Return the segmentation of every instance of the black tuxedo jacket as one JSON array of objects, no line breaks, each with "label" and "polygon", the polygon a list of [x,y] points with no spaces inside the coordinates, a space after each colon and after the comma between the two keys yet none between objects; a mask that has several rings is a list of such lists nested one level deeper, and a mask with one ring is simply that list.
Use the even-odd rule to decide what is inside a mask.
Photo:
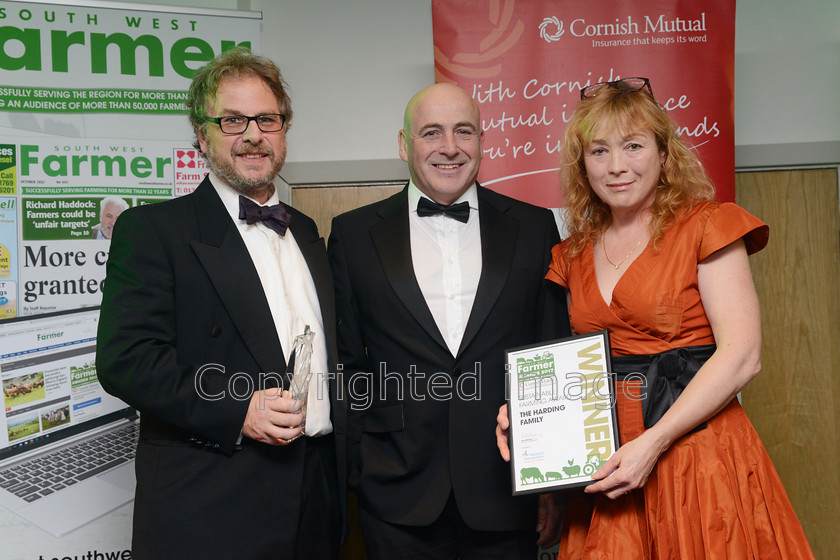
[{"label": "black tuxedo jacket", "polygon": [[[299,517],[306,437],[286,447],[275,447],[245,438],[236,446],[253,390],[283,382],[286,362],[260,281],[242,238],[208,178],[192,194],[170,201],[126,210],[117,221],[110,249],[98,337],[97,368],[102,387],[141,411],[141,434],[136,457],[137,485],[134,518],[134,558],[278,558],[292,553]],[[291,228],[316,284],[326,334],[330,371],[335,371],[334,295],[324,243],[311,219],[291,208]],[[331,412],[340,472],[340,487],[344,489],[345,403],[336,399],[335,382],[330,383]],[[340,494],[342,516],[345,491]]]},{"label": "black tuxedo jacket", "polygon": [[[494,435],[498,407],[505,402],[505,349],[569,335],[568,317],[561,289],[544,280],[553,246],[560,241],[552,213],[478,187],[478,200],[482,254],[482,269],[475,299],[458,354],[451,356],[415,278],[410,249],[407,188],[388,199],[339,216],[333,220],[329,251],[336,289],[339,351],[349,400],[349,478],[363,508],[387,522],[419,526],[430,524],[440,515],[452,490],[465,523],[477,530],[534,530],[536,502],[534,497],[512,497],[510,466],[500,458]],[[452,387],[447,391],[444,385],[448,378]]]}]

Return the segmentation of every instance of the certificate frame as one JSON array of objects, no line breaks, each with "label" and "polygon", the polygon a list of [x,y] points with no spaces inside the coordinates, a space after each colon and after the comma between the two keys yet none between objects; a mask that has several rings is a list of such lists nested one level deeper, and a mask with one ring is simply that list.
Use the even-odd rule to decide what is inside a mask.
[{"label": "certificate frame", "polygon": [[610,351],[608,331],[604,330],[506,350],[508,416],[510,423],[508,435],[513,495],[547,492],[581,487],[593,483],[591,476],[620,446],[615,402],[616,396],[615,375],[611,373]]}]

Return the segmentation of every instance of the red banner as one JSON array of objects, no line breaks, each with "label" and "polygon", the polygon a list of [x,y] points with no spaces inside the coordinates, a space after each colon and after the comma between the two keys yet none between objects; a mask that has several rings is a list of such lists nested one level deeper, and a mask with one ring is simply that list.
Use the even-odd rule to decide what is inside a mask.
[{"label": "red banner", "polygon": [[458,83],[479,102],[485,134],[484,153],[479,179],[483,185],[513,197],[546,207],[560,207],[561,199],[557,169],[564,127],[580,97],[579,89],[593,83],[631,77],[649,77],[656,100],[669,111],[686,143],[695,148],[715,184],[719,200],[734,201],[734,154],[733,109],[735,0],[673,0],[669,1],[629,0],[432,0],[436,81]]}]

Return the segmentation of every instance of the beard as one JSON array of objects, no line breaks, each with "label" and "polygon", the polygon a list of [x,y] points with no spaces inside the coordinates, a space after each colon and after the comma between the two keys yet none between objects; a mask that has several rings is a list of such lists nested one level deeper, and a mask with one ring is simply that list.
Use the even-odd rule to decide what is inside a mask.
[{"label": "beard", "polygon": [[265,174],[249,178],[241,175],[235,168],[232,159],[243,152],[232,152],[230,161],[219,158],[212,144],[208,144],[206,159],[208,166],[215,175],[224,181],[236,191],[252,198],[269,188],[273,188],[273,181],[283,166],[285,159],[285,153],[281,153],[279,158],[270,145],[266,144],[258,146],[261,151],[272,160],[273,164]]}]

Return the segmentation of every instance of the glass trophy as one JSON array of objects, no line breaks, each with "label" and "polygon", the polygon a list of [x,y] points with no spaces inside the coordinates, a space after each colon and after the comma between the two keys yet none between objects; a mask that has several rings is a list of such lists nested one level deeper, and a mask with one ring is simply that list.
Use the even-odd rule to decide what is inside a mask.
[{"label": "glass trophy", "polygon": [[294,369],[290,386],[290,390],[293,399],[301,404],[300,409],[304,414],[304,425],[305,421],[306,405],[308,394],[309,383],[311,376],[310,368],[312,353],[312,345],[315,333],[311,331],[309,325],[306,325],[303,334],[296,336],[294,340],[293,357],[294,355]]}]

